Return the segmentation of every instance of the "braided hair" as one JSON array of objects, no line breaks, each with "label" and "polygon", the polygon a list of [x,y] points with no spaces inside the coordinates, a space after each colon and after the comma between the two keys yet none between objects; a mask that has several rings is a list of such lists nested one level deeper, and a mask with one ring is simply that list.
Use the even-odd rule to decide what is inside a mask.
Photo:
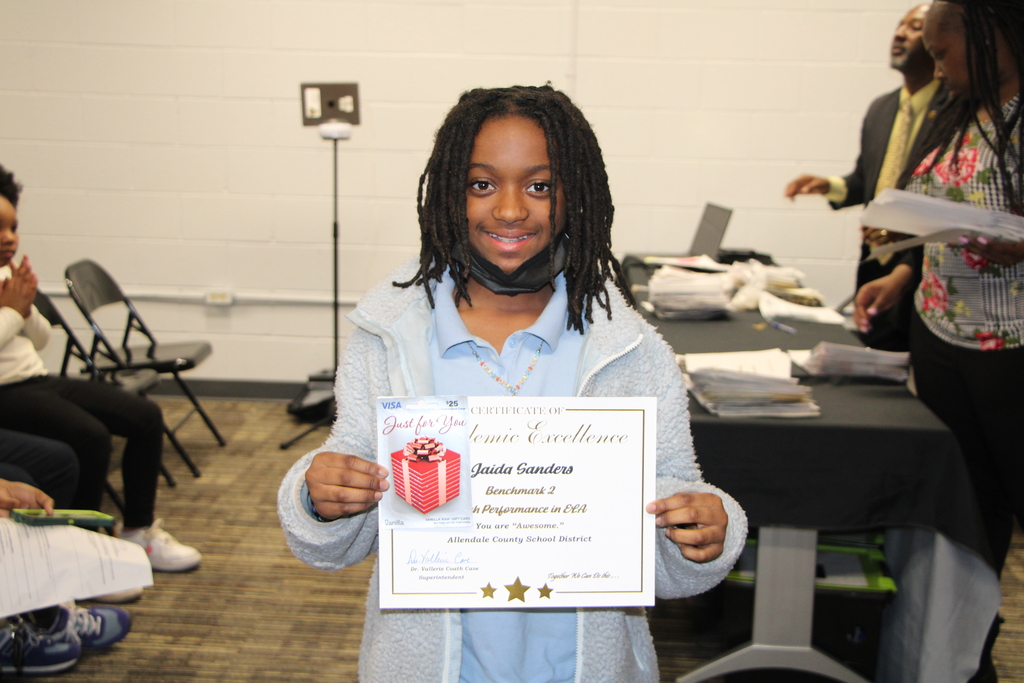
[{"label": "braided hair", "polygon": [[[920,157],[909,161],[897,186],[905,187],[915,169],[927,154],[936,149],[943,150],[954,144],[952,159],[957,161],[969,125],[976,126],[984,140],[995,153],[1001,189],[1011,213],[1024,216],[1024,136],[1019,135],[1024,100],[1018,84],[1017,100],[1009,112],[1004,112],[1000,94],[997,54],[997,35],[1001,34],[1009,48],[1019,76],[1024,76],[1024,4],[1017,0],[947,0],[955,6],[953,15],[947,19],[955,25],[947,26],[943,30],[963,30],[970,90],[964,95],[952,98],[941,111],[928,136],[917,149]],[[980,108],[989,113],[993,127],[992,136],[983,129],[977,115]],[[942,154],[936,154],[925,171],[930,172],[942,158]],[[1008,170],[1007,158],[1014,162],[1012,172]]]},{"label": "braided hair", "polygon": [[[471,302],[467,289],[471,259],[466,203],[467,173],[477,134],[485,121],[517,115],[536,122],[544,132],[552,165],[550,225],[556,226],[556,188],[560,183],[566,203],[564,232],[567,236],[565,270],[568,301],[568,328],[583,331],[584,320],[591,324],[595,301],[611,317],[607,280],[611,279],[628,302],[633,303],[620,263],[612,254],[610,235],[614,210],[601,150],[588,121],[566,95],[548,86],[473,89],[463,93],[436,133],[433,151],[418,184],[417,205],[421,235],[420,267],[416,275],[407,282],[394,282],[399,288],[423,284],[432,307],[434,303],[430,280],[438,281],[449,271],[455,283],[456,299]],[[552,260],[558,240],[553,237],[548,246]],[[556,274],[549,265],[549,282],[553,283]]]}]

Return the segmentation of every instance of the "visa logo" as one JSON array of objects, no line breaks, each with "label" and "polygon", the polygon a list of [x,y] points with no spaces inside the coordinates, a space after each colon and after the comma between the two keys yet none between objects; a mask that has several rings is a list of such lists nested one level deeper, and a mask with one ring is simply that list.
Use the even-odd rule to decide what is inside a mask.
[{"label": "visa logo", "polygon": [[401,403],[398,401],[384,401],[386,402],[381,402],[382,408],[386,410],[397,409],[401,408]]}]

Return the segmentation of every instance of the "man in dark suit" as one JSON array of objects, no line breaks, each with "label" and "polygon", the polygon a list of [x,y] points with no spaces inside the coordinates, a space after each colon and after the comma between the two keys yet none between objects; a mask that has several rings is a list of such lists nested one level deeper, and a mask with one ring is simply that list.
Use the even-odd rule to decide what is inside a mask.
[{"label": "man in dark suit", "polygon": [[[929,5],[923,4],[911,9],[898,24],[891,45],[890,66],[903,74],[903,87],[874,99],[866,114],[862,128],[860,153],[854,170],[844,177],[799,176],[787,185],[783,195],[791,199],[804,194],[823,194],[834,209],[866,204],[881,190],[895,185],[908,159],[915,158],[914,141],[922,139],[947,98],[940,82],[934,78],[934,63],[924,47],[922,39],[924,20]],[[876,320],[871,332],[860,336],[866,345],[887,350],[907,350],[907,326],[910,308],[897,305],[884,320]],[[856,287],[887,274],[897,265],[898,258],[883,262],[876,260],[859,264]],[[862,259],[868,255],[871,247],[894,240],[895,234],[863,227]]]}]

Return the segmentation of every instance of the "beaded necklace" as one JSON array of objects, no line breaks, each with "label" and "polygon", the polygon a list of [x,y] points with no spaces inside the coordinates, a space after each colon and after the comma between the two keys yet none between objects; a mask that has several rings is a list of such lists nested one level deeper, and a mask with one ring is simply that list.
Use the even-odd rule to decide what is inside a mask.
[{"label": "beaded necklace", "polygon": [[483,370],[497,382],[506,388],[510,395],[515,396],[528,379],[538,360],[544,343],[542,339],[539,345],[525,372],[517,384],[513,385],[506,381],[500,376],[496,375],[476,351],[475,344],[470,343],[470,348]]}]

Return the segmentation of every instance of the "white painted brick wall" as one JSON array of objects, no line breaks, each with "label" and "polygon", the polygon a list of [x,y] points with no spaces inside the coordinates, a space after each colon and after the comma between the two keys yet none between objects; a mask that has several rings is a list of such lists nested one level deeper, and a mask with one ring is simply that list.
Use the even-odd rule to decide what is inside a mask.
[{"label": "white painted brick wall", "polygon": [[[617,252],[685,250],[704,202],[714,201],[736,210],[725,245],[769,251],[782,263],[799,267],[834,302],[851,289],[857,251],[857,211],[831,212],[818,197],[791,203],[780,197],[784,184],[799,172],[846,173],[856,157],[861,118],[870,100],[900,83],[886,56],[892,29],[912,2],[895,0],[504,0],[493,1],[372,0],[3,0],[0,42],[0,159],[26,186],[21,209],[23,252],[31,255],[47,291],[60,291],[65,265],[88,256],[105,265],[129,292],[175,296],[227,290],[239,297],[298,296],[307,304],[238,304],[228,308],[145,300],[139,306],[162,338],[208,338],[215,355],[194,373],[195,377],[300,381],[330,361],[331,315],[327,302],[331,291],[331,145],[300,124],[299,84],[304,81],[359,81],[364,123],[338,148],[342,296],[351,301],[417,249],[415,187],[440,120],[461,91],[471,87],[550,82],[570,93],[592,121],[605,152],[617,209]],[[57,302],[72,320],[80,320],[67,298]]]}]

